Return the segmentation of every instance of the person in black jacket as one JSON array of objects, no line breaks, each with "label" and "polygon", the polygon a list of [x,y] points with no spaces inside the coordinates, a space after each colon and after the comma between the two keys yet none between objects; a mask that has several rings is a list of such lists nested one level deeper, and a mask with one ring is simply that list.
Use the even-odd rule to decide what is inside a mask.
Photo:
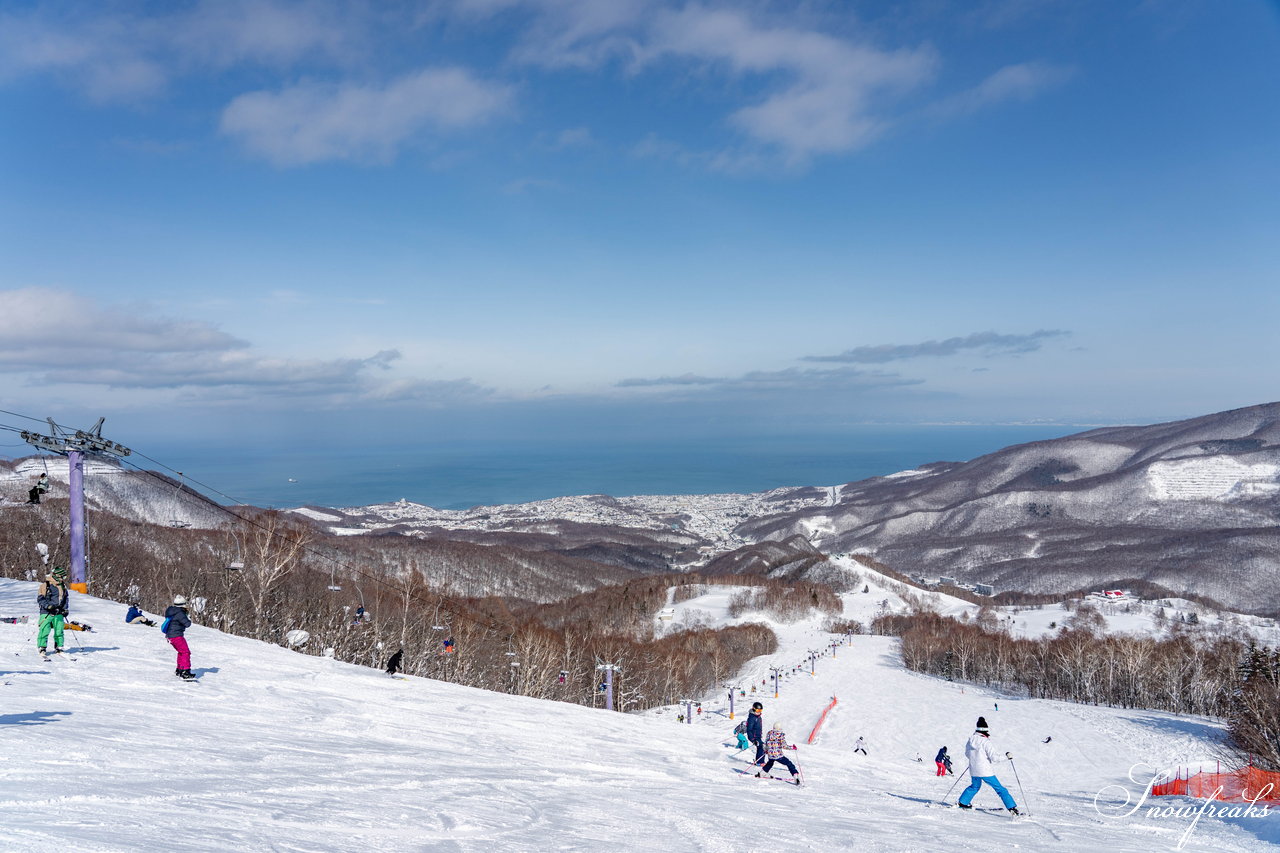
[{"label": "person in black jacket", "polygon": [[399,649],[389,658],[386,670],[389,675],[396,675],[400,667],[403,654],[403,649]]},{"label": "person in black jacket", "polygon": [[48,653],[46,646],[50,630],[54,634],[54,653],[61,653],[63,649],[65,618],[68,614],[69,593],[66,584],[67,570],[60,566],[55,566],[38,588],[37,603],[41,612],[37,640],[37,648],[43,653]]},{"label": "person in black jacket", "polygon": [[748,741],[756,746],[756,754],[753,764],[762,765],[765,759],[765,751],[762,720],[763,704],[757,701],[752,706],[746,722],[746,733]]},{"label": "person in black jacket", "polygon": [[41,496],[49,490],[48,474],[42,473],[34,486],[29,491],[29,498],[28,503],[33,504],[41,504]]},{"label": "person in black jacket", "polygon": [[174,674],[187,681],[196,678],[191,671],[190,652],[185,637],[185,630],[193,625],[187,611],[187,600],[182,594],[174,597],[173,604],[167,608],[163,625],[165,636],[177,653],[177,665]]}]

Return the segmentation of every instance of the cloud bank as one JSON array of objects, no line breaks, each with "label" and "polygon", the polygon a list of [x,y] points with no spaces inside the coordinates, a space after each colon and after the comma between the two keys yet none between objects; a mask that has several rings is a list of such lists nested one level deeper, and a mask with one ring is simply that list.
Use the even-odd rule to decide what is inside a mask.
[{"label": "cloud bank", "polygon": [[[695,80],[712,81],[721,89],[703,120],[725,139],[692,150],[686,140],[661,141],[666,130],[659,119],[620,148],[724,173],[803,168],[815,158],[857,152],[921,112],[937,119],[959,118],[1010,101],[1029,100],[1069,76],[1070,70],[1032,59],[998,68],[975,87],[946,94],[945,59],[929,41],[885,46],[882,35],[849,14],[770,3],[712,5],[662,0],[439,0],[429,5],[369,4],[322,0],[204,0],[166,7],[133,2],[78,6],[39,4],[0,16],[0,82],[36,73],[47,75],[101,103],[153,101],[168,96],[182,79],[243,81],[245,70],[276,75],[278,85],[231,93],[220,104],[219,130],[250,154],[284,168],[328,161],[385,164],[412,143],[536,109],[546,88],[562,84],[566,74],[621,74],[625,87],[641,79],[692,92]],[[563,132],[552,148],[580,147],[594,141],[581,125]],[[529,96],[517,111],[517,93]]]},{"label": "cloud bank", "polygon": [[107,305],[68,291],[45,288],[0,291],[0,375],[23,378],[31,385],[70,385],[208,394],[235,392],[257,394],[264,399],[312,397],[322,404],[356,400],[442,402],[484,398],[490,391],[463,379],[439,381],[421,379],[380,382],[371,377],[390,370],[402,355],[392,348],[361,358],[291,359],[257,353],[248,344],[204,322],[142,316],[141,309]]},{"label": "cloud bank", "polygon": [[927,357],[945,357],[957,355],[967,351],[976,351],[987,356],[1033,352],[1040,349],[1043,341],[1069,335],[1065,330],[1039,330],[1025,335],[998,334],[992,331],[977,333],[962,337],[954,337],[940,341],[932,340],[916,344],[860,346],[835,355],[804,356],[802,360],[813,362],[827,362],[876,364]]}]

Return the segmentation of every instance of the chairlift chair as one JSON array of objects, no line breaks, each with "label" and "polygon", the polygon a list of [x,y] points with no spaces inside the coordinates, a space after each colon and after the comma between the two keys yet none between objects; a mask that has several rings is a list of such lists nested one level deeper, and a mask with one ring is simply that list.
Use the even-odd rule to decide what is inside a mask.
[{"label": "chairlift chair", "polygon": [[175,487],[175,491],[172,499],[170,513],[169,526],[175,528],[186,528],[192,526],[189,521],[179,518],[177,513],[179,496],[183,486],[184,476],[183,472],[177,472],[180,478]]}]

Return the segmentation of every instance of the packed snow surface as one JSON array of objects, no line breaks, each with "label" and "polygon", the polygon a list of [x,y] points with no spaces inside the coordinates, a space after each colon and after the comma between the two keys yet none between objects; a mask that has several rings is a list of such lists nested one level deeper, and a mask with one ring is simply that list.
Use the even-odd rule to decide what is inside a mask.
[{"label": "packed snow surface", "polygon": [[[766,704],[765,725],[782,722],[807,780],[804,788],[750,778],[726,744],[732,739],[723,690],[701,697],[704,711],[689,725],[675,722],[678,709],[622,714],[477,690],[418,678],[394,680],[376,671],[194,627],[188,632],[198,684],[175,679],[173,654],[157,629],[123,623],[124,606],[73,593],[70,617],[94,625],[94,632],[66,634],[74,658],[45,662],[35,651],[35,584],[0,579],[0,616],[31,615],[28,624],[0,623],[4,795],[0,800],[0,850],[156,851],[462,851],[734,851],[1106,850],[1110,853],[1177,849],[1193,851],[1262,851],[1280,841],[1280,816],[1239,820],[1204,817],[1187,834],[1191,818],[1100,815],[1093,801],[1100,790],[1140,792],[1127,776],[1135,763],[1161,768],[1212,759],[1222,729],[1216,720],[1016,698],[903,671],[891,638],[854,636],[833,651],[817,620],[779,627],[781,651],[750,662],[734,683],[755,697]],[[934,776],[933,754],[946,743],[963,774],[962,746],[979,714],[988,717],[998,752],[1013,751],[1017,775],[1004,763],[997,772],[1031,817],[1015,821],[1000,813],[968,813],[934,807],[957,779]],[[723,622],[728,596],[718,588],[680,607]],[[864,620],[890,595],[875,585],[872,593],[847,596],[846,615]],[[833,695],[840,700],[813,746],[805,739]],[[778,698],[761,682],[772,665],[785,669]],[[819,653],[812,675],[794,670],[811,649]],[[868,743],[868,757],[851,753],[859,735]],[[1194,801],[1170,798],[1159,805],[1193,806]],[[998,805],[985,790],[974,805]]]}]

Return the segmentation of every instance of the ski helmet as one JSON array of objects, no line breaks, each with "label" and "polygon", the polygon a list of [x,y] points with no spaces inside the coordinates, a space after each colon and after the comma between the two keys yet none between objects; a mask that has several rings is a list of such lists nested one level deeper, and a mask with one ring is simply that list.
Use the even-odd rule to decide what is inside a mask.
[{"label": "ski helmet", "polygon": [[751,710],[755,711],[756,710],[762,710],[763,706],[761,702],[758,701],[753,703]]},{"label": "ski helmet", "polygon": [[187,605],[187,600],[184,596],[180,595],[176,595],[172,603],[176,606],[182,607]]}]

